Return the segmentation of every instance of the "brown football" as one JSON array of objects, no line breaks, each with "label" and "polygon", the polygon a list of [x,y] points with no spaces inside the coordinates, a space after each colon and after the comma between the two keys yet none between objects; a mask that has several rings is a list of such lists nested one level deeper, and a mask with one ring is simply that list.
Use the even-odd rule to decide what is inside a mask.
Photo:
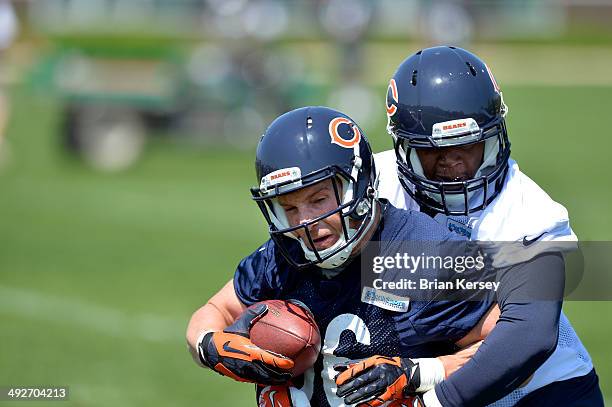
[{"label": "brown football", "polygon": [[250,327],[250,337],[252,342],[261,348],[287,357],[293,360],[295,364],[291,371],[294,376],[299,376],[314,364],[320,351],[321,341],[319,329],[311,313],[305,306],[288,301],[280,300],[268,300],[262,302],[268,305],[268,312]]}]

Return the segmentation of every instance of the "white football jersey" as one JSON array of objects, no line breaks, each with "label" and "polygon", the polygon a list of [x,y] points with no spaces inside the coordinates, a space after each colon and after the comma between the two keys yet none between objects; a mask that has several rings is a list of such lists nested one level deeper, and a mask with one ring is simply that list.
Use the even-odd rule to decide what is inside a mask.
[{"label": "white football jersey", "polygon": [[[433,218],[445,225],[452,231],[466,236],[471,240],[502,242],[513,242],[536,239],[540,242],[576,242],[577,238],[570,226],[567,210],[560,204],[556,202],[532,180],[520,171],[517,163],[510,158],[508,172],[501,192],[491,204],[484,210],[469,216],[447,216],[439,213]],[[556,349],[543,365],[538,368],[528,383],[512,392],[502,399],[492,404],[492,406],[512,406],[527,394],[550,383],[588,374],[593,368],[591,359],[563,311],[560,316],[558,341]],[[403,188],[398,178],[395,151],[390,150],[375,154],[375,163],[379,176],[379,197],[386,199],[394,206],[403,209],[419,210],[419,206]],[[545,243],[546,249],[540,247],[536,244],[528,251],[522,251],[521,261],[527,260],[525,252],[530,257],[537,255],[542,250],[550,250],[552,243]],[[501,266],[511,264],[509,258],[516,259],[516,254],[498,257],[494,264]]]}]

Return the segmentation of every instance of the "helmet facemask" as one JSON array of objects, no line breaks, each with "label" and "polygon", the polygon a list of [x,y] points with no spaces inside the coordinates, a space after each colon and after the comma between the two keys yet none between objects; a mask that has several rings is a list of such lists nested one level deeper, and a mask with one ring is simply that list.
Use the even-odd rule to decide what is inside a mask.
[{"label": "helmet facemask", "polygon": [[[398,176],[404,188],[420,205],[424,205],[432,211],[449,215],[467,215],[482,210],[491,203],[501,189],[507,170],[507,163],[510,152],[510,143],[508,139],[504,120],[502,118],[491,126],[473,133],[473,138],[459,135],[454,141],[443,145],[431,137],[414,139],[409,135],[396,133],[390,126],[388,129],[394,140],[394,144],[398,165]],[[440,148],[469,145],[484,141],[485,145],[482,162],[474,175],[470,179],[453,181],[436,181],[428,179],[425,174],[415,148]]]},{"label": "helmet facemask", "polygon": [[[354,250],[372,226],[376,217],[377,206],[374,201],[376,180],[370,180],[366,188],[358,188],[357,175],[361,167],[360,159],[357,155],[351,174],[336,166],[327,167],[302,177],[298,170],[293,177],[281,182],[270,184],[264,180],[271,174],[263,178],[259,189],[252,189],[253,196],[269,224],[269,233],[283,254],[293,266],[299,268],[315,265],[326,270],[325,275],[332,276],[339,273],[352,256]],[[330,179],[336,203],[334,209],[298,225],[290,225],[284,209],[280,204],[278,197],[325,181]],[[326,249],[317,249],[310,228],[317,223],[336,215],[340,215],[340,223],[342,230],[336,242]],[[302,250],[304,259],[298,258],[287,249],[287,237],[298,241]],[[298,237],[299,231],[306,241]]]}]

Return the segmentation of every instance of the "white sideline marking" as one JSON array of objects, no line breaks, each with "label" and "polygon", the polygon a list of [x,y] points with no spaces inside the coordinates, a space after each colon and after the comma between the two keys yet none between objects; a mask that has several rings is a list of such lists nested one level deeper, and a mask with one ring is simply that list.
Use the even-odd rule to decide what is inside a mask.
[{"label": "white sideline marking", "polygon": [[140,339],[149,342],[174,342],[185,341],[184,336],[187,320],[183,321],[176,318],[162,317],[152,314],[142,314],[130,315],[122,310],[110,307],[92,304],[79,299],[58,297],[34,291],[0,285],[0,314],[4,314],[59,324],[69,324],[114,337]]}]

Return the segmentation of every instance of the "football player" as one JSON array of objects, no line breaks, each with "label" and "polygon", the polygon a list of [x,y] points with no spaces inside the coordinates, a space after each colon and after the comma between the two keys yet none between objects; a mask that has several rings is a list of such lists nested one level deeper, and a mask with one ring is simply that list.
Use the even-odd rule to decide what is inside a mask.
[{"label": "football player", "polygon": [[[474,54],[456,47],[433,47],[419,51],[402,62],[390,81],[386,101],[389,134],[393,137],[394,149],[376,155],[376,164],[380,171],[380,194],[396,207],[418,210],[427,214],[450,230],[474,240],[493,242],[518,242],[519,246],[537,248],[522,252],[520,262],[533,265],[506,275],[507,287],[496,294],[501,313],[498,323],[471,360],[455,373],[426,393],[423,398],[426,406],[472,406],[489,404],[504,406],[603,406],[603,400],[591,359],[568,320],[561,311],[561,296],[555,301],[537,301],[524,291],[540,289],[537,276],[550,269],[539,264],[547,257],[554,259],[553,242],[576,241],[565,208],[551,199],[541,188],[519,170],[517,163],[510,158],[510,146],[505,121],[507,110],[500,90],[488,66]],[[369,367],[366,360],[366,366],[340,376],[338,383],[354,392],[386,390],[393,379],[411,377],[400,369],[376,382],[371,377],[382,370]],[[506,355],[504,362],[491,363],[501,352]],[[506,257],[506,266],[513,266],[512,257]]]},{"label": "football player", "polygon": [[[335,378],[339,372],[334,368],[347,361],[382,355],[376,362],[384,369],[397,370],[410,366],[410,376],[403,377],[394,388],[394,397],[408,396],[410,391],[424,391],[443,379],[445,371],[450,371],[464,363],[475,349],[469,348],[454,357],[439,359],[427,356],[453,353],[456,344],[470,343],[466,339],[483,330],[483,323],[492,312],[492,301],[412,301],[400,310],[390,310],[362,297],[361,266],[360,257],[366,244],[371,241],[380,242],[379,253],[386,253],[388,242],[455,242],[461,238],[425,214],[395,208],[377,197],[378,179],[371,150],[365,135],[355,122],[343,113],[324,107],[306,107],[285,113],[270,125],[258,144],[256,156],[257,187],[251,191],[269,225],[270,239],[240,262],[233,278],[201,308],[192,315],[186,337],[196,362],[236,380],[261,384],[258,391],[260,405],[293,405],[344,406],[343,395],[336,394]],[[322,335],[322,352],[314,367],[287,387],[293,360],[259,349],[249,339],[248,332],[250,325],[268,310],[264,305],[245,313],[247,306],[268,299],[296,299],[307,305],[314,316]]]}]

